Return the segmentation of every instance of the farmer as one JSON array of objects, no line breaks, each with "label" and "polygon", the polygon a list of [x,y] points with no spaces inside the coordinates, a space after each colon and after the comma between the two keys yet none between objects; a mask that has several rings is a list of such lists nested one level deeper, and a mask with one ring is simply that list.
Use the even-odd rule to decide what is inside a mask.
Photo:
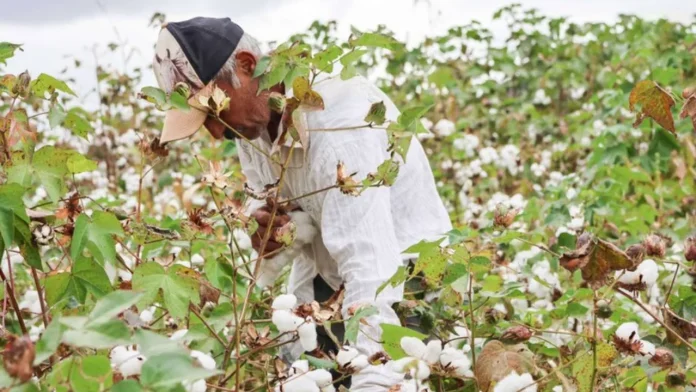
[{"label": "farmer", "polygon": [[[353,305],[370,304],[378,308],[379,314],[367,318],[368,327],[362,328],[355,347],[368,356],[381,350],[379,323],[400,324],[391,305],[403,298],[403,286],[387,287],[376,297],[377,288],[391,277],[409,258],[401,252],[419,240],[437,238],[452,228],[447,213],[438,195],[427,157],[417,139],[413,137],[405,163],[401,164],[394,186],[369,188],[359,196],[346,195],[336,188],[297,199],[298,211],[280,211],[271,222],[271,207],[267,205],[250,206],[250,213],[260,225],[256,233],[265,233],[268,227],[279,227],[290,221],[297,221],[297,238],[291,249],[282,250],[262,262],[261,271],[272,276],[265,283],[271,283],[277,271],[270,267],[265,272],[264,267],[281,265],[285,253],[293,258],[288,291],[296,295],[300,303],[326,299],[344,284],[345,294],[342,310],[345,318]],[[216,139],[228,138],[237,140],[242,170],[250,187],[259,190],[278,181],[281,169],[258,150],[268,153],[282,129],[281,115],[269,109],[269,95],[273,92],[292,96],[291,87],[280,84],[258,93],[259,80],[253,77],[262,53],[256,40],[228,18],[197,18],[169,24],[162,28],[156,44],[153,68],[160,87],[169,93],[180,82],[190,85],[192,96],[188,102],[195,106],[201,93],[207,97],[215,84],[231,98],[229,108],[220,114],[221,122],[201,108],[184,111],[173,109],[167,112],[161,137],[162,143],[188,138],[203,127]],[[307,145],[289,144],[281,146],[282,161],[292,152],[280,195],[286,199],[296,198],[336,184],[337,163],[343,162],[346,174],[357,172],[356,179],[363,179],[389,157],[386,131],[367,127],[362,129],[310,133]],[[372,104],[383,101],[387,108],[386,119],[395,121],[400,113],[390,99],[379,89],[362,77],[343,80],[329,77],[313,84],[312,88],[322,96],[326,110],[304,113],[309,129],[352,127],[366,123],[364,119]],[[383,366],[370,366],[352,377],[351,391],[385,391],[401,380],[402,376]],[[281,244],[271,240],[266,246],[266,253],[282,248]],[[258,252],[262,241],[256,234],[251,243]],[[303,350],[294,348],[288,355],[298,356]]]}]

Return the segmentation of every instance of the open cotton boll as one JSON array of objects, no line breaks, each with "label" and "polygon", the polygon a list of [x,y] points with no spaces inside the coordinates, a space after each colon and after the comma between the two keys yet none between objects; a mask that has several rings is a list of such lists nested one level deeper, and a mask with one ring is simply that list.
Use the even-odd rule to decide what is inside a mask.
[{"label": "open cotton boll", "polygon": [[359,354],[358,350],[352,347],[348,346],[343,346],[339,351],[336,356],[336,361],[340,367],[344,367],[351,362],[354,358],[358,356]]},{"label": "open cotton boll", "polygon": [[205,262],[205,260],[200,254],[196,253],[191,256],[191,260],[190,260],[193,265],[203,265]]},{"label": "open cotton boll", "polygon": [[138,350],[131,349],[125,346],[115,346],[110,353],[110,361],[113,369],[114,369],[121,373],[125,378],[133,375],[140,375],[143,364],[145,361],[145,357],[140,354]]},{"label": "open cotton boll", "polygon": [[654,344],[650,342],[645,340],[641,340],[641,346],[640,353],[645,356],[650,356],[651,358],[654,354],[655,356],[656,348]]},{"label": "open cotton boll", "polygon": [[442,351],[442,345],[440,341],[436,340],[431,340],[426,346],[425,352],[422,358],[424,360],[431,365],[437,363],[439,359],[440,355]]},{"label": "open cotton boll", "polygon": [[355,371],[353,372],[358,372],[364,369],[370,365],[369,362],[367,355],[361,354],[353,358],[353,359],[350,363],[350,367]]},{"label": "open cotton boll", "polygon": [[332,383],[330,385],[323,387],[320,388],[320,392],[336,392],[336,390]]},{"label": "open cotton boll", "polygon": [[332,384],[332,376],[330,372],[324,369],[316,369],[305,374],[314,381],[318,387],[323,388],[328,386]]},{"label": "open cotton boll", "polygon": [[455,361],[449,365],[454,369],[455,374],[461,377],[473,377],[473,373],[471,369],[471,362],[467,356],[463,358]]},{"label": "open cotton boll", "polygon": [[303,324],[299,326],[298,331],[300,343],[305,351],[312,351],[316,349],[318,345],[317,340],[317,332],[316,327],[311,317],[307,317],[307,318]]},{"label": "open cotton boll", "polygon": [[616,337],[617,337],[626,341],[629,342],[633,340],[639,340],[640,338],[638,332],[638,324],[634,322],[628,322],[620,325],[617,329],[615,333]]},{"label": "open cotton boll", "polygon": [[275,325],[279,332],[288,332],[297,330],[300,325],[304,322],[304,319],[296,315],[288,310],[275,310],[272,315],[272,321],[274,325]]},{"label": "open cotton boll", "polygon": [[197,380],[197,381],[190,382],[192,381],[183,382],[182,384],[187,392],[205,392],[207,388],[207,385],[205,380]]},{"label": "open cotton boll", "polygon": [[527,373],[520,375],[514,371],[513,371],[495,385],[494,392],[537,392],[537,384],[535,384],[531,374]]},{"label": "open cotton boll", "polygon": [[154,313],[155,309],[156,308],[152,307],[142,311],[139,315],[140,321],[145,324],[148,324],[152,322],[154,318]]},{"label": "open cotton boll", "polygon": [[445,119],[440,119],[435,125],[433,129],[434,133],[442,137],[446,137],[454,133],[456,129],[455,125],[452,121]]},{"label": "open cotton boll", "polygon": [[34,290],[27,290],[18,305],[20,309],[27,309],[30,313],[35,314],[41,314],[42,312],[41,308],[41,304],[39,300],[38,292]]},{"label": "open cotton boll", "polygon": [[275,391],[280,392],[320,392],[320,389],[312,378],[303,375],[294,376],[286,380],[280,385],[276,386]]},{"label": "open cotton boll", "polygon": [[426,345],[419,339],[412,337],[403,337],[400,342],[402,348],[407,355],[415,358],[422,359],[426,352]]},{"label": "open cotton boll", "polygon": [[309,364],[307,360],[295,360],[291,365],[291,369],[294,375],[295,374],[300,374],[307,373],[309,370]]},{"label": "open cotton boll", "polygon": [[207,370],[215,370],[216,366],[215,359],[209,355],[200,351],[192,350],[190,354],[191,357],[197,360],[201,367]]},{"label": "open cotton boll", "polygon": [[420,359],[412,357],[405,357],[395,361],[393,361],[390,363],[392,370],[398,373],[410,374],[414,378],[419,380],[423,380],[428,378],[430,374],[430,368],[428,364],[424,361]]},{"label": "open cotton boll", "polygon": [[272,304],[272,309],[277,310],[290,310],[294,308],[297,302],[296,296],[292,294],[284,294],[277,296],[274,300]]}]

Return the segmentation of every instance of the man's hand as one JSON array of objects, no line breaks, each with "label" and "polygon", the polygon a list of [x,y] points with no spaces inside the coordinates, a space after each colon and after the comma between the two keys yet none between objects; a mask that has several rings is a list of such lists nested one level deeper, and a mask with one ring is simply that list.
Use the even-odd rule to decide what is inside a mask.
[{"label": "man's hand", "polygon": [[267,204],[254,211],[251,216],[257,221],[259,226],[257,230],[251,238],[253,248],[260,253],[263,240],[270,227],[271,232],[269,239],[264,250],[264,254],[276,251],[284,246],[282,243],[278,242],[275,235],[275,231],[287,224],[291,221],[291,217],[287,213],[285,209],[279,206],[272,221],[272,206]]}]

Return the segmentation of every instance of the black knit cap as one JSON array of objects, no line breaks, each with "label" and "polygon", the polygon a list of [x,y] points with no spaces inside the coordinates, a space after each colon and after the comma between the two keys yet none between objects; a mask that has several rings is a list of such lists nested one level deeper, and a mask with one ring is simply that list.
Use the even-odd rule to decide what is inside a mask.
[{"label": "black knit cap", "polygon": [[179,44],[192,67],[202,82],[207,85],[223,66],[237,46],[244,32],[240,26],[231,21],[229,17],[221,18],[196,17],[185,21],[168,23],[166,27]]}]

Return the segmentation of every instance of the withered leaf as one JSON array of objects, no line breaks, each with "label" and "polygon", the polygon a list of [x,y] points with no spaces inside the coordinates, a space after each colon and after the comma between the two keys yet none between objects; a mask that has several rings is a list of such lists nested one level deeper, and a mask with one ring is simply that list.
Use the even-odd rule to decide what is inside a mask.
[{"label": "withered leaf", "polygon": [[645,80],[638,83],[631,92],[629,98],[629,106],[632,111],[636,110],[636,104],[640,105],[640,111],[637,115],[634,127],[637,127],[643,121],[646,116],[654,120],[664,128],[675,134],[674,120],[671,112],[671,108],[675,103],[673,99],[669,94],[653,81]]},{"label": "withered leaf", "polygon": [[577,245],[581,245],[573,251],[564,253],[560,259],[560,265],[572,272],[578,269],[582,270],[582,277],[590,286],[596,288],[604,284],[606,279],[610,272],[619,270],[628,269],[635,267],[633,259],[620,249],[614,245],[602,239],[590,237],[589,241],[578,239]]},{"label": "withered leaf", "polygon": [[316,91],[312,90],[309,81],[306,77],[299,77],[294,80],[292,84],[293,92],[294,97],[299,101],[301,105],[305,105],[311,108],[324,110],[324,103],[322,98]]},{"label": "withered leaf", "polygon": [[343,162],[338,162],[337,167],[336,184],[341,192],[346,195],[357,196],[359,195],[359,184],[353,177],[356,173],[348,175],[345,174],[345,167]]},{"label": "withered leaf", "polygon": [[499,381],[513,371],[519,374],[528,373],[534,373],[534,362],[518,348],[520,346],[508,347],[499,341],[495,340],[490,340],[484,347],[476,362],[474,372],[478,383],[479,389],[485,392],[490,392],[494,383]]},{"label": "withered leaf", "polygon": [[[696,339],[696,322],[683,319],[671,310],[665,307],[663,310],[663,315],[665,323],[674,331],[678,333],[682,337],[687,340],[692,339]],[[682,344],[668,329],[667,334],[667,340],[675,344]]]},{"label": "withered leaf", "polygon": [[680,118],[684,119],[685,118],[690,116],[692,123],[695,131],[696,129],[696,95],[690,95],[686,100],[684,104],[680,113]]},{"label": "withered leaf", "polygon": [[3,356],[3,364],[7,372],[11,377],[16,378],[24,382],[28,381],[33,376],[33,370],[32,366],[35,356],[35,347],[28,336],[20,337],[12,335],[8,337],[8,342],[4,349]]}]

